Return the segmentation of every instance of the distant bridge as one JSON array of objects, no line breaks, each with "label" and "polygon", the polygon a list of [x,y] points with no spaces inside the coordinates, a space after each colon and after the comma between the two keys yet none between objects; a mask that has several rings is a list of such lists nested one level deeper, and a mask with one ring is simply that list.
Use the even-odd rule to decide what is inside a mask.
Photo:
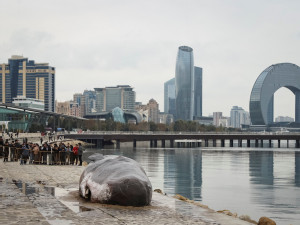
[{"label": "distant bridge", "polygon": [[145,141],[149,141],[151,147],[158,147],[158,143],[161,143],[160,147],[166,147],[167,142],[169,147],[209,147],[209,143],[213,143],[211,147],[217,147],[217,141],[220,142],[220,147],[227,147],[225,144],[229,142],[228,147],[233,147],[236,141],[238,147],[243,147],[243,142],[247,142],[246,146],[250,148],[250,143],[253,142],[255,147],[264,147],[263,142],[268,142],[268,146],[272,148],[272,144],[275,140],[279,149],[283,140],[287,140],[287,147],[289,147],[289,141],[295,141],[295,147],[300,149],[300,133],[246,133],[212,133],[208,132],[204,133],[172,132],[86,132],[81,134],[73,133],[59,135],[67,138],[81,140],[86,142],[93,143],[98,147],[103,147],[108,142],[116,142],[116,148],[120,148],[120,142],[132,142],[135,148],[138,142]]}]

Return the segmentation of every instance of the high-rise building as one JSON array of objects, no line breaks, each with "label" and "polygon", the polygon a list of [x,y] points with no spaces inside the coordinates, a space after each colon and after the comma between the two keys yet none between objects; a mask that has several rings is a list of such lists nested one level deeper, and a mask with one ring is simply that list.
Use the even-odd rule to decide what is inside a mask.
[{"label": "high-rise building", "polygon": [[197,117],[201,117],[202,115],[202,68],[198,67],[195,66],[194,69],[194,116]]},{"label": "high-rise building", "polygon": [[[195,120],[200,117],[202,117],[202,67],[194,67],[193,49],[187,46],[180,46],[178,51],[176,63],[175,80],[175,113],[173,113],[177,121],[180,119],[185,120]],[[165,110],[168,109],[167,107],[171,108],[170,103],[172,100],[168,102],[166,90],[166,85],[172,85],[172,80],[165,83]],[[166,113],[171,113],[170,111]]]},{"label": "high-rise building", "polygon": [[96,98],[96,110],[98,113],[101,112],[109,112],[115,108],[118,107],[122,109],[124,111],[134,111],[135,107],[135,93],[133,90],[133,88],[128,85],[119,85],[115,87],[95,88]]},{"label": "high-rise building", "polygon": [[73,96],[73,102],[78,104],[79,109],[80,107],[79,114],[80,112],[79,117],[83,117],[85,114],[85,96],[83,94],[79,93],[75,93]]},{"label": "high-rise building", "polygon": [[147,105],[148,111],[148,118],[149,122],[151,121],[155,123],[158,123],[159,121],[159,106],[156,100],[152,99],[150,99]]},{"label": "high-rise building", "polygon": [[96,111],[96,92],[91,90],[86,90],[83,92],[84,100],[82,97],[80,100],[81,104],[84,104],[84,115],[97,112]]},{"label": "high-rise building", "polygon": [[250,125],[250,116],[249,112],[246,112],[242,107],[234,106],[233,106],[230,113],[230,126],[234,128],[241,128],[243,124],[244,125]]},{"label": "high-rise building", "polygon": [[164,113],[168,114],[172,114],[174,116],[176,115],[176,111],[175,94],[175,78],[173,78],[168,81],[164,83]]},{"label": "high-rise building", "polygon": [[193,49],[187,46],[180,46],[178,50],[177,58],[176,63],[175,77],[175,81],[176,91],[175,89],[176,97],[176,119],[189,120],[193,120],[194,110],[194,66]]},{"label": "high-rise building", "polygon": [[50,66],[49,67],[49,63],[35,63],[35,61],[31,60],[22,56],[13,56],[8,60],[8,64],[2,64],[0,67],[0,101],[3,103],[12,103],[13,99],[19,96],[36,99],[44,101],[46,111],[55,111],[55,68]]}]

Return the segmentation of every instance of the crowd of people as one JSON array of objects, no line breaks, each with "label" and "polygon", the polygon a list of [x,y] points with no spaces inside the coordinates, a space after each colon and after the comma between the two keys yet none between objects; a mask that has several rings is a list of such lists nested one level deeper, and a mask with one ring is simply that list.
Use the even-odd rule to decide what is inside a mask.
[{"label": "crowd of people", "polygon": [[36,164],[59,165],[77,165],[82,166],[82,157],[84,149],[80,142],[74,146],[70,145],[69,143],[65,144],[63,142],[51,144],[45,142],[40,145],[36,143],[28,143],[24,141],[23,144],[19,143],[18,139],[12,140],[4,140],[0,136],[0,157],[3,157],[3,162],[14,161],[20,161],[20,165],[24,165],[28,162],[30,164]]}]

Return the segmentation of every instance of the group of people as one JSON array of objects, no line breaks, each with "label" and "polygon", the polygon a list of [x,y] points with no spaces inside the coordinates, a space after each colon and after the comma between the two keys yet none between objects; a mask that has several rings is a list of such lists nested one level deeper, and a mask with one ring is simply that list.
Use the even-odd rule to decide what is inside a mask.
[{"label": "group of people", "polygon": [[84,149],[80,142],[74,146],[73,146],[68,143],[66,145],[62,142],[59,143],[49,144],[46,142],[40,145],[36,143],[31,143],[23,142],[23,144],[19,143],[18,139],[10,141],[1,139],[0,137],[0,156],[2,156],[5,163],[10,159],[10,161],[16,161],[20,160],[20,164],[23,165],[28,162],[31,164],[37,164],[60,165],[77,165],[82,166],[82,157]]}]

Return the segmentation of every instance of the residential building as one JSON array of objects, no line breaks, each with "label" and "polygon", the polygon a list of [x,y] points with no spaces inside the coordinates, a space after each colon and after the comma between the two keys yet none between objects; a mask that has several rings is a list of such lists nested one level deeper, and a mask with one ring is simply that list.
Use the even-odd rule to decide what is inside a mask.
[{"label": "residential building", "polygon": [[159,105],[156,100],[152,99],[150,99],[147,105],[148,111],[148,116],[149,116],[148,120],[149,122],[151,121],[155,123],[158,123],[159,121]]},{"label": "residential building", "polygon": [[220,127],[220,120],[222,117],[222,112],[213,112],[213,122],[214,126],[218,127],[219,125]]},{"label": "residential building", "polygon": [[72,116],[81,117],[81,109],[78,103],[73,101],[57,102],[56,100],[56,113]]},{"label": "residential building", "polygon": [[70,115],[73,116],[78,117],[82,117],[81,110],[81,108],[77,102],[71,101],[70,102]]},{"label": "residential building", "polygon": [[60,114],[69,115],[70,115],[70,101],[61,102],[57,102],[56,100],[56,113]]},{"label": "residential building", "polygon": [[4,63],[0,65],[0,102],[5,103],[12,103],[13,99],[19,96],[23,96],[26,98],[36,99],[44,101],[45,107],[45,111],[55,112],[55,68],[50,66],[49,67],[49,63],[37,63],[33,60],[29,60],[22,56],[18,56],[14,55],[8,60],[8,64]]},{"label": "residential building", "polygon": [[230,126],[234,128],[242,128],[242,125],[250,125],[250,116],[249,112],[246,112],[242,107],[234,106],[233,106],[230,113]]}]

